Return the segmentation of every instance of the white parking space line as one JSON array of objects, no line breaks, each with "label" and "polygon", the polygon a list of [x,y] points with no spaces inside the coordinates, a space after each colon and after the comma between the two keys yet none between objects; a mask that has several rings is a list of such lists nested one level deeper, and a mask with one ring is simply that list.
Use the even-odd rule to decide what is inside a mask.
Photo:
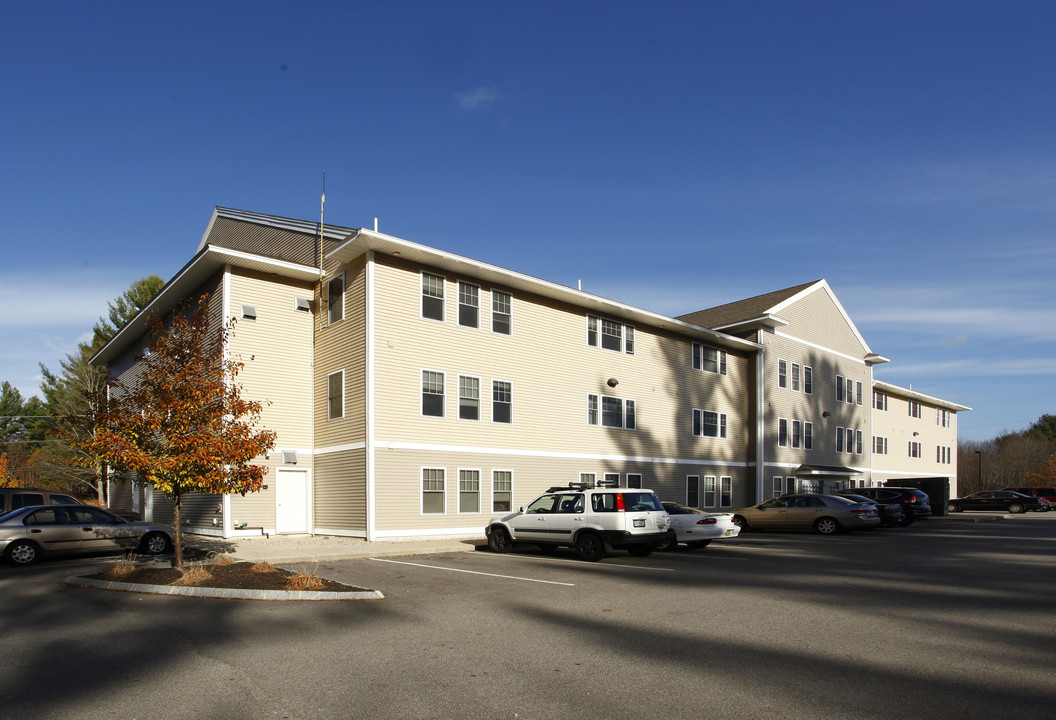
[{"label": "white parking space line", "polygon": [[571,564],[584,568],[621,568],[652,571],[673,572],[674,568],[659,568],[655,567],[603,562],[595,563],[579,560],[565,559],[546,556],[542,556],[507,554],[476,553],[476,557],[488,557],[496,559],[511,560],[516,559]]},{"label": "white parking space line", "polygon": [[504,575],[454,568],[393,560],[384,558],[369,558],[372,560],[383,562],[441,570],[486,576],[524,581],[558,585],[573,587],[575,583],[569,583],[514,576]]}]

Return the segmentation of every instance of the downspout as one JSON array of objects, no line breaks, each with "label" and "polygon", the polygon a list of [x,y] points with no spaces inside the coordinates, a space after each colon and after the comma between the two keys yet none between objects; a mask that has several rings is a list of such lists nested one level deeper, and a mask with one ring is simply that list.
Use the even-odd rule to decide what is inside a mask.
[{"label": "downspout", "polygon": [[369,250],[367,254],[365,299],[366,331],[365,335],[366,349],[366,378],[366,421],[365,425],[366,439],[365,466],[366,484],[366,541],[374,541],[376,534],[376,524],[375,451],[375,336],[374,296],[375,286],[375,255],[373,250]]},{"label": "downspout", "polygon": [[762,330],[757,330],[756,342],[763,346],[756,354],[756,410],[757,414],[756,427],[756,491],[755,502],[761,502],[764,497],[765,469],[765,378],[766,350]]},{"label": "downspout", "polygon": [[[224,343],[222,349],[222,360],[225,367],[230,358],[230,321],[231,279],[231,264],[225,264],[222,285],[222,324],[225,331],[224,336]],[[230,537],[232,533],[233,522],[231,518],[230,493],[223,493],[221,497],[220,512],[221,536],[226,539]],[[230,383],[231,379],[226,377],[226,382]]]}]

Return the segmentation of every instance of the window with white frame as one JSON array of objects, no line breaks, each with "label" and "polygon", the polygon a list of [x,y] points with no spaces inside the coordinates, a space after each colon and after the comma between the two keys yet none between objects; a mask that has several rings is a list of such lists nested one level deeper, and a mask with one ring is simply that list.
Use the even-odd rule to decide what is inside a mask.
[{"label": "window with white frame", "polygon": [[856,381],[855,386],[855,401],[856,405],[861,406],[863,405],[863,394],[864,392],[863,383],[859,381]]},{"label": "window with white frame", "polygon": [[464,420],[479,420],[480,408],[480,382],[479,378],[470,376],[459,376],[459,419]]},{"label": "window with white frame", "polygon": [[936,421],[937,425],[946,428],[952,427],[952,412],[950,411],[936,408]]},{"label": "window with white frame", "polygon": [[344,292],[345,274],[341,273],[329,281],[327,285],[328,297],[328,313],[327,318],[328,324],[334,324],[344,318]]},{"label": "window with white frame", "polygon": [[692,368],[698,370],[723,375],[727,375],[727,352],[699,343],[692,343]]},{"label": "window with white frame", "polygon": [[443,372],[422,370],[422,416],[444,417],[444,392],[445,376]]},{"label": "window with white frame", "polygon": [[464,327],[479,328],[479,316],[480,308],[479,304],[480,288],[475,285],[460,281],[458,284],[458,324]]},{"label": "window with white frame", "polygon": [[628,354],[634,354],[635,335],[634,337],[634,327],[611,320],[594,316],[587,316],[587,341],[588,345]]},{"label": "window with white frame", "polygon": [[634,400],[604,395],[588,394],[588,424],[605,427],[626,429],[631,430],[636,429],[636,406]]},{"label": "window with white frame", "polygon": [[728,476],[723,476],[720,480],[720,507],[732,507],[732,477]]},{"label": "window with white frame", "polygon": [[640,489],[643,487],[642,480],[642,475],[639,473],[627,473],[627,487],[630,488]]},{"label": "window with white frame", "polygon": [[795,392],[799,392],[801,388],[801,366],[797,363],[791,363],[791,390]]},{"label": "window with white frame", "polygon": [[921,405],[918,401],[910,400],[908,403],[908,413],[910,417],[917,418],[922,418],[922,412]]},{"label": "window with white frame", "polygon": [[445,468],[422,468],[422,489],[421,510],[422,514],[445,514],[446,510],[445,493]]},{"label": "window with white frame", "polygon": [[512,471],[506,470],[492,470],[492,512],[509,512],[512,508],[512,489],[513,475]]},{"label": "window with white frame", "polygon": [[878,391],[874,391],[873,396],[873,408],[882,411],[887,411],[888,407],[888,398],[887,394]]},{"label": "window with white frame", "polygon": [[704,481],[704,507],[716,507],[717,493],[716,476],[705,476]]},{"label": "window with white frame", "polygon": [[344,418],[344,370],[328,374],[328,420]]},{"label": "window with white frame", "polygon": [[873,441],[872,450],[874,454],[883,455],[888,454],[888,438],[881,436],[873,436]]},{"label": "window with white frame", "polygon": [[803,392],[808,395],[812,394],[812,387],[813,383],[812,376],[812,368],[809,366],[803,366]]},{"label": "window with white frame", "polygon": [[459,487],[458,510],[460,514],[480,512],[480,471],[475,469],[459,469]]},{"label": "window with white frame", "polygon": [[937,462],[940,464],[952,464],[952,450],[950,446],[937,446]]},{"label": "window with white frame", "polygon": [[591,472],[579,472],[579,482],[585,483],[589,486],[594,486],[596,479],[596,474]]},{"label": "window with white frame", "polygon": [[864,454],[864,435],[862,430],[855,430],[855,453],[860,455]]},{"label": "window with white frame", "polygon": [[789,442],[788,435],[788,420],[784,418],[779,418],[778,423],[778,443],[779,447],[788,447]]},{"label": "window with white frame", "polygon": [[772,480],[772,497],[778,497],[784,494],[784,478],[781,476],[774,476]]},{"label": "window with white frame", "polygon": [[619,352],[623,350],[623,324],[606,319],[601,319],[601,347]]},{"label": "window with white frame", "polygon": [[421,280],[421,291],[422,295],[421,314],[422,318],[444,321],[445,279],[441,276],[428,273],[422,273]]},{"label": "window with white frame", "polygon": [[778,388],[788,388],[788,361],[779,358],[778,363]]},{"label": "window with white frame", "polygon": [[512,423],[512,383],[500,380],[492,380],[492,422],[501,423]]},{"label": "window with white frame", "polygon": [[855,446],[854,444],[855,432],[852,428],[846,428],[846,452],[853,455]]},{"label": "window with white frame", "polygon": [[688,475],[686,478],[686,504],[691,507],[700,507],[700,477],[697,475]]},{"label": "window with white frame", "polygon": [[922,458],[921,447],[921,443],[916,441],[909,441],[908,446],[908,454],[910,458]]},{"label": "window with white frame", "polygon": [[792,420],[791,425],[791,430],[790,439],[792,448],[797,449],[801,448],[802,430],[802,423],[798,420]]},{"label": "window with white frame", "polygon": [[693,423],[692,428],[694,436],[704,437],[727,438],[727,414],[718,412],[698,409],[693,409]]},{"label": "window with white frame", "polygon": [[854,393],[854,381],[850,378],[846,378],[846,399],[847,403],[852,404],[855,402]]},{"label": "window with white frame", "polygon": [[616,487],[620,487],[620,473],[603,473],[603,483],[607,486]]},{"label": "window with white frame", "polygon": [[804,422],[803,427],[804,438],[803,441],[803,446],[805,450],[813,450],[813,426],[811,422]]},{"label": "window with white frame", "polygon": [[836,402],[843,402],[845,398],[844,394],[845,392],[844,378],[840,375],[836,375],[836,383],[835,387],[836,393]]},{"label": "window with white frame", "polygon": [[838,454],[844,452],[844,443],[845,437],[844,432],[844,428],[838,426],[836,429],[836,433],[835,442],[836,446],[835,450]]},{"label": "window with white frame", "polygon": [[502,291],[492,290],[492,333],[511,335],[512,330],[512,294]]}]

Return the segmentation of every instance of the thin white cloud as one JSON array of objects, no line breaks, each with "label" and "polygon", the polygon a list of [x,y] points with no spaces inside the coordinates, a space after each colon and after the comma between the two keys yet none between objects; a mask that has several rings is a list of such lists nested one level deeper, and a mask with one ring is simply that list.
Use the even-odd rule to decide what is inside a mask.
[{"label": "thin white cloud", "polygon": [[493,107],[495,103],[503,97],[495,87],[485,86],[481,86],[471,91],[455,94],[455,100],[463,110],[470,111],[478,111],[489,110]]},{"label": "thin white cloud", "polygon": [[988,360],[982,363],[977,359],[968,359],[928,363],[893,364],[876,373],[885,377],[889,375],[907,375],[915,377],[929,376],[956,377],[977,376],[981,377],[1002,376],[1023,376],[1056,375],[1056,358],[1020,358],[1009,360]]}]

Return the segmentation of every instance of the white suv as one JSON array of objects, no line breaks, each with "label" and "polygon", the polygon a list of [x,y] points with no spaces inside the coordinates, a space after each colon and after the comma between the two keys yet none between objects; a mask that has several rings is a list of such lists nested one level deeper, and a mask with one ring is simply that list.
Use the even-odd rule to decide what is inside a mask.
[{"label": "white suv", "polygon": [[526,507],[521,507],[518,512],[491,519],[485,531],[490,549],[495,552],[509,552],[517,543],[536,544],[545,551],[561,546],[571,546],[582,560],[598,561],[613,549],[624,549],[636,556],[647,556],[661,543],[669,542],[673,535],[669,517],[653,490],[595,486],[587,483],[571,483],[564,487],[553,487]]}]

